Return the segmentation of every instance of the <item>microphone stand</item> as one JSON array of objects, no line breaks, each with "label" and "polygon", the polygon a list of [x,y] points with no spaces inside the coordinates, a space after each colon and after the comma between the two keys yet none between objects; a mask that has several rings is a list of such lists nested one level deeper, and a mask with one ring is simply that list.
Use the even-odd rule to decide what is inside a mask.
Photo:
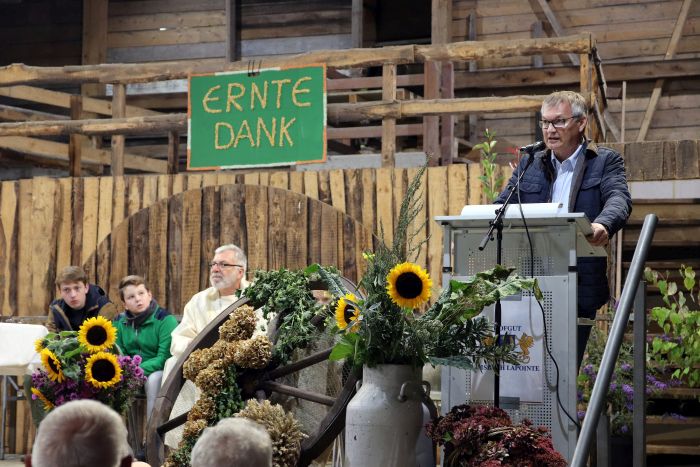
[{"label": "microphone stand", "polygon": [[[489,223],[490,227],[487,233],[482,240],[478,248],[482,252],[489,241],[493,240],[493,231],[496,230],[496,264],[501,265],[502,261],[503,218],[514,192],[528,169],[532,164],[534,160],[534,156],[531,152],[523,151],[527,153],[529,157],[523,169],[520,173],[515,184],[508,188],[509,192],[504,203],[495,211],[496,217]],[[502,321],[502,311],[500,297],[495,302],[495,338],[496,345],[501,345],[501,337],[500,332]],[[500,407],[500,379],[499,375],[500,367],[500,362],[496,361],[497,368],[494,368],[494,407]]]}]

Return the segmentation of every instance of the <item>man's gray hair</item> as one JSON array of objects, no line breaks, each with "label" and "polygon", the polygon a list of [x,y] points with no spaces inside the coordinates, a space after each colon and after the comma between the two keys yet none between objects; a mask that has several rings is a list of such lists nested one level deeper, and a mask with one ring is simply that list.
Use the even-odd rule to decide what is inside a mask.
[{"label": "man's gray hair", "polygon": [[266,430],[260,425],[251,420],[244,418],[226,418],[219,421],[216,426],[206,428],[193,447],[191,454],[191,467],[212,467],[245,465],[247,467],[270,467],[272,463],[272,441]]},{"label": "man's gray hair", "polygon": [[78,467],[93,466],[116,467],[120,465],[123,459],[130,455],[130,449],[127,440],[127,430],[121,418],[114,410],[99,402],[91,400],[75,400],[60,406],[51,411],[40,424],[33,447],[31,461],[33,467]]},{"label": "man's gray hair", "polygon": [[215,249],[215,254],[219,254],[226,251],[233,251],[236,257],[236,262],[242,266],[243,266],[244,270],[247,270],[247,259],[245,254],[241,248],[233,244],[226,244],[219,247]]},{"label": "man's gray hair", "polygon": [[579,93],[571,91],[558,91],[552,93],[545,97],[542,104],[542,111],[546,107],[552,107],[564,102],[568,103],[571,107],[572,111],[572,117],[583,117],[587,116],[587,106],[585,98]]}]

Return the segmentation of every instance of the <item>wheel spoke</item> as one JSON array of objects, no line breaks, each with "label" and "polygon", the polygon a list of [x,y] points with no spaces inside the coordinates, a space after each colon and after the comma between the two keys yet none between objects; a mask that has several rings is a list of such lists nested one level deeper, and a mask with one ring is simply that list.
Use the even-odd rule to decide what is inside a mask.
[{"label": "wheel spoke", "polygon": [[260,386],[265,389],[282,394],[289,395],[313,402],[329,406],[333,406],[336,400],[335,398],[325,395],[282,384],[272,381],[261,382]]}]

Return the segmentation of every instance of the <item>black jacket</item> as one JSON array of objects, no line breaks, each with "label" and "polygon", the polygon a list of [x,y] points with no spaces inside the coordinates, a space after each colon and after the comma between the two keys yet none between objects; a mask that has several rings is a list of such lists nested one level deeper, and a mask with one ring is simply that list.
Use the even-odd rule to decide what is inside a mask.
[{"label": "black jacket", "polygon": [[[631,213],[632,205],[625,174],[624,162],[620,154],[608,148],[597,146],[593,143],[584,143],[582,157],[578,158],[572,181],[569,207],[571,212],[584,212],[591,223],[603,224],[611,236],[623,227]],[[577,258],[578,268],[578,302],[579,316],[592,318],[597,310],[609,300],[606,257]],[[551,163],[551,151],[548,149],[535,154],[535,160],[520,182],[520,191],[523,203],[542,203],[551,201],[553,184],[556,173]],[[527,158],[523,158],[507,185],[515,185],[520,171],[524,168]],[[503,203],[509,191],[508,186],[500,195],[495,203]],[[510,201],[517,203],[517,189]]]},{"label": "black jacket", "polygon": [[50,305],[47,323],[47,327],[50,332],[71,331],[77,331],[82,323],[88,319],[100,315],[111,321],[118,315],[116,306],[109,299],[103,289],[98,286],[93,284],[89,284],[85,305],[81,310],[75,310],[68,306],[63,299],[54,300]]}]

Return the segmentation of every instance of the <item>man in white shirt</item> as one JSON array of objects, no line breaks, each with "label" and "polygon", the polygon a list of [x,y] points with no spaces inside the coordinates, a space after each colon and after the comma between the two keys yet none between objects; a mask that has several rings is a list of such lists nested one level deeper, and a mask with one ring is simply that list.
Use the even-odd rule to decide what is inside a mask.
[{"label": "man in white shirt", "polygon": [[242,292],[249,284],[245,278],[247,267],[247,260],[244,252],[238,247],[232,244],[227,244],[216,249],[213,260],[209,263],[211,287],[195,294],[185,306],[181,323],[173,330],[170,351],[172,355],[165,364],[163,379],[164,382],[176,362],[193,339],[217,316],[230,305],[240,298]]}]

